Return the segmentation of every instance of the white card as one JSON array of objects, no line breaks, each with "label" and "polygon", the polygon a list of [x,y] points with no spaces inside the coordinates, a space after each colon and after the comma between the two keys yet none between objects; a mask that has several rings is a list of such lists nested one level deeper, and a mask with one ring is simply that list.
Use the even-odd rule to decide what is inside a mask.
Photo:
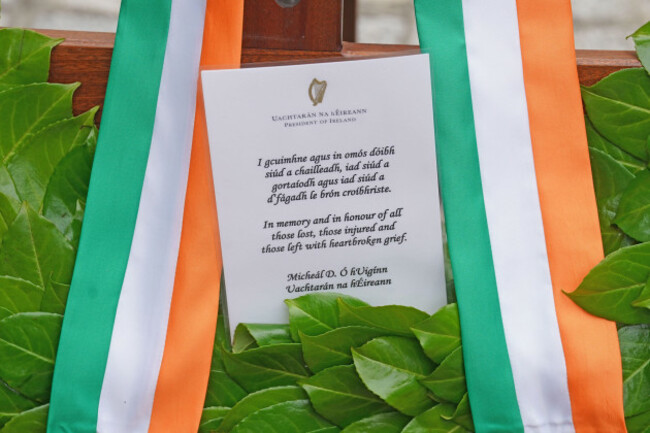
[{"label": "white card", "polygon": [[336,292],[357,297],[372,305],[409,305],[431,313],[446,304],[446,295],[428,54],[381,59],[243,69],[203,71],[202,78],[221,239],[231,331],[240,323],[287,323],[288,317],[284,300],[315,292]]}]

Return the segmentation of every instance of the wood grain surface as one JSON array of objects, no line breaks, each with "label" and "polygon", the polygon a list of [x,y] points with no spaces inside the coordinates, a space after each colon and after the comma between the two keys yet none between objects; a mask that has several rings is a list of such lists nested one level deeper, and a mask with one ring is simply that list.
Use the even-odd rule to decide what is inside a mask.
[{"label": "wood grain surface", "polygon": [[[53,51],[50,75],[51,81],[60,83],[81,82],[82,85],[75,95],[74,106],[75,113],[79,113],[97,105],[102,105],[106,88],[114,38],[113,33],[77,32],[42,30],[40,31],[51,36],[65,38],[64,42]],[[248,38],[244,45],[242,60],[245,67],[275,62],[301,62],[319,59],[355,59],[414,53],[419,51],[418,46],[348,43],[344,42],[330,46],[322,34],[309,42],[300,42],[308,31],[305,26],[304,31],[298,31],[283,42],[276,38],[264,36],[261,30]],[[633,51],[603,51],[577,50],[577,65],[581,83],[585,85],[591,85],[612,72],[622,69],[642,66]],[[316,4],[321,0],[312,0],[298,4]],[[280,26],[278,22],[273,21],[269,26]],[[340,4],[336,0],[329,5]],[[258,5],[266,0],[257,0]],[[327,6],[324,10],[332,11]],[[268,0],[274,4],[276,0]],[[248,24],[254,28],[256,24]],[[101,119],[101,111],[97,121]]]}]

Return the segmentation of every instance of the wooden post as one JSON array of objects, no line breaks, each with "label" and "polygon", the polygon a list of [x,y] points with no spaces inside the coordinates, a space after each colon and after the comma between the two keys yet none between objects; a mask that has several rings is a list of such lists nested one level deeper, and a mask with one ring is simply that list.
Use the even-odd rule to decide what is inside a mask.
[{"label": "wooden post", "polygon": [[343,41],[356,42],[357,28],[357,0],[344,0],[343,19]]},{"label": "wooden post", "polygon": [[[382,56],[407,52],[417,52],[417,46],[365,44],[342,42],[343,0],[246,0],[245,12],[243,64],[294,60],[308,60],[337,57],[342,58],[362,58]],[[108,33],[53,31],[41,31],[51,36],[67,39],[53,53],[50,79],[54,82],[68,83],[78,81],[82,83],[74,98],[74,112],[79,113],[97,105],[102,106],[113,47],[114,34]],[[578,50],[577,55],[577,65],[582,85],[591,85],[610,73],[620,69],[642,66],[633,51],[592,51]]]},{"label": "wooden post", "polygon": [[283,49],[294,50],[323,51],[340,51],[342,39],[342,26],[343,0],[247,0],[245,4],[244,21],[244,34],[243,43],[245,48]]}]

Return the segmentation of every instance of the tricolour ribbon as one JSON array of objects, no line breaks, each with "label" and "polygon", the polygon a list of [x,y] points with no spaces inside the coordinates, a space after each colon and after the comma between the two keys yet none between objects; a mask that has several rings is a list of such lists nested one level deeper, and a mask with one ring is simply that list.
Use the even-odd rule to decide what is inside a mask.
[{"label": "tricolour ribbon", "polygon": [[206,8],[206,0],[123,0],[106,98],[102,126],[91,179],[83,229],[57,357],[48,424],[48,432],[98,432],[197,431],[208,378],[216,320],[221,269],[216,214],[201,102],[197,103],[197,82],[205,22],[204,63],[233,65],[239,63],[244,1],[210,0]]},{"label": "tricolour ribbon", "polygon": [[[196,115],[183,227],[164,356],[158,382],[149,433],[158,433],[190,431],[197,431],[207,388],[209,371],[211,366],[223,264],[222,260],[211,164],[202,94],[199,92],[196,108]],[[244,0],[208,0],[201,61],[202,66],[221,66],[234,67],[240,64],[242,43]]]},{"label": "tricolour ribbon", "polygon": [[579,94],[569,0],[498,0],[490,2],[479,0],[415,0],[421,47],[431,54],[439,171],[450,251],[459,304],[469,396],[477,432],[624,432],[621,374],[615,325],[584,313],[561,292],[574,290],[589,270],[603,257]]}]

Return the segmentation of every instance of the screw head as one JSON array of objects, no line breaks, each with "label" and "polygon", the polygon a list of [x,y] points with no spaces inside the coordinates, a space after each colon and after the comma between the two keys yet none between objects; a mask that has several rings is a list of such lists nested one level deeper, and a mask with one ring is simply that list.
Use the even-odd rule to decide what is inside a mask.
[{"label": "screw head", "polygon": [[278,5],[284,8],[290,8],[296,6],[302,0],[275,0]]}]

